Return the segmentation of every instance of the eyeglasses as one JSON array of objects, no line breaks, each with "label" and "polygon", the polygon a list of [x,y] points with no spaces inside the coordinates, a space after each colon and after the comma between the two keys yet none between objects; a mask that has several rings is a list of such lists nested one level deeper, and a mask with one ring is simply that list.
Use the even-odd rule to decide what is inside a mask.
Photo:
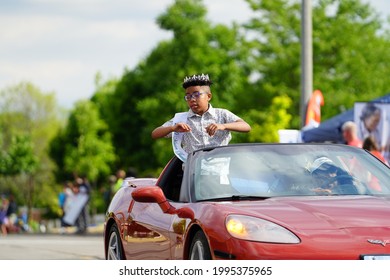
[{"label": "eyeglasses", "polygon": [[200,96],[203,94],[206,94],[206,92],[201,92],[196,91],[196,92],[191,93],[193,94],[186,94],[184,97],[184,98],[186,101],[190,101],[193,98],[197,99],[201,97]]}]

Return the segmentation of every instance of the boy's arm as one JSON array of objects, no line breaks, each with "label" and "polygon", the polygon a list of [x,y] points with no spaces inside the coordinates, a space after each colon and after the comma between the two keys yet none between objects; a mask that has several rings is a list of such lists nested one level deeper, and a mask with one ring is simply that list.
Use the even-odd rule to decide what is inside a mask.
[{"label": "boy's arm", "polygon": [[166,136],[170,133],[174,131],[174,126],[169,126],[163,127],[165,126],[161,126],[159,127],[158,127],[152,131],[151,135],[153,139],[161,138]]},{"label": "boy's arm", "polygon": [[177,123],[171,126],[160,126],[153,130],[151,135],[153,139],[161,138],[166,136],[170,133],[175,132],[187,132],[191,130],[191,128],[185,123]]},{"label": "boy's arm", "polygon": [[207,133],[211,136],[214,135],[217,130],[227,130],[237,132],[249,132],[251,129],[251,127],[248,123],[241,119],[239,119],[236,121],[231,123],[217,124],[218,123],[210,124],[206,129]]},{"label": "boy's arm", "polygon": [[241,119],[240,119],[236,121],[235,122],[223,124],[227,130],[238,132],[248,132],[251,130],[251,126],[248,123]]}]

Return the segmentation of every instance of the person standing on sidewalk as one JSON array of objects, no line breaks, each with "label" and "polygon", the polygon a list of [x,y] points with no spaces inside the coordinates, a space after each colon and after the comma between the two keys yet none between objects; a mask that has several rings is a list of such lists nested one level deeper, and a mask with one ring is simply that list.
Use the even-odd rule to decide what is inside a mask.
[{"label": "person standing on sidewalk", "polygon": [[78,195],[82,195],[87,197],[86,202],[85,202],[77,219],[76,222],[77,229],[76,234],[85,234],[87,230],[88,224],[88,211],[89,201],[91,189],[90,185],[87,179],[85,178],[77,177],[76,182],[78,190]]}]

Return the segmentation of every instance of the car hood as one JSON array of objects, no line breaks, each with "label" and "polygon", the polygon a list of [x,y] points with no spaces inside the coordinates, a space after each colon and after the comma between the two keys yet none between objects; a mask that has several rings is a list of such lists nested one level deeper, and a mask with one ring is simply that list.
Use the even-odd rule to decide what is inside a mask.
[{"label": "car hood", "polygon": [[224,205],[230,209],[227,212],[253,216],[269,220],[291,229],[306,230],[326,230],[348,228],[364,228],[385,227],[390,229],[390,224],[389,220],[390,214],[390,198],[366,196],[345,196],[341,197],[331,196],[325,197],[285,197],[271,198],[260,201],[250,201],[232,202],[230,206]]}]

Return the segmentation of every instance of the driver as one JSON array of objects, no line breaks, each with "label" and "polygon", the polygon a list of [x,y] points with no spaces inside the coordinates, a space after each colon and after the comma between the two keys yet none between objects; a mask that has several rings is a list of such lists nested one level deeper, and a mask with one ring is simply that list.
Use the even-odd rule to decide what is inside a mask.
[{"label": "driver", "polygon": [[[317,186],[312,190],[317,193],[329,194],[340,193],[340,192],[345,193],[345,192],[349,193],[349,190],[341,190],[339,186],[353,186],[354,185],[352,177],[348,175],[348,173],[339,167],[335,165],[333,161],[326,157],[320,157],[315,160],[312,164],[309,170],[315,179]],[[354,191],[356,194],[356,189]]]}]

